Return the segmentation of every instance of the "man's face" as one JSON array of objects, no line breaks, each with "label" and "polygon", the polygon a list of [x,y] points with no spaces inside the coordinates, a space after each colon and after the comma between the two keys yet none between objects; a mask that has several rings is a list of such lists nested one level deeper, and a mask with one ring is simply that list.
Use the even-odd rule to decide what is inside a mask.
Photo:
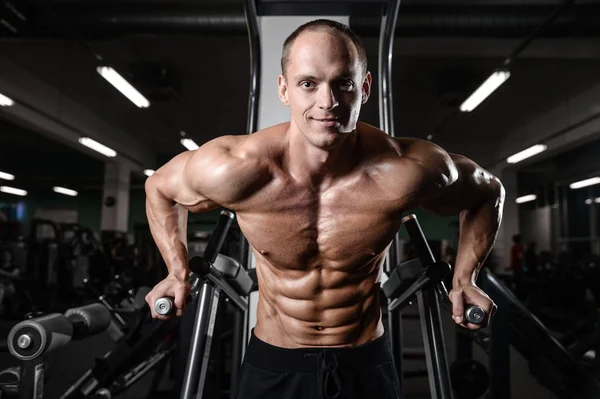
[{"label": "man's face", "polygon": [[332,148],[340,144],[356,127],[361,106],[366,102],[370,94],[371,74],[362,70],[356,49],[350,40],[342,36],[324,32],[304,32],[296,39],[291,48],[287,70],[284,75],[280,75],[278,81],[280,100],[290,107],[292,124],[296,126],[312,145],[325,149]]}]

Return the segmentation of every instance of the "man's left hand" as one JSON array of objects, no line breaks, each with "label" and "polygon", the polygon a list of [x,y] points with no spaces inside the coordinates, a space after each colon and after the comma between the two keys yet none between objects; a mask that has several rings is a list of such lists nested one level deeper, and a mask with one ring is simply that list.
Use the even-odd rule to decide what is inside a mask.
[{"label": "man's left hand", "polygon": [[[488,326],[494,313],[497,309],[497,307],[489,296],[477,286],[473,284],[464,284],[453,288],[449,294],[450,301],[452,302],[452,319],[458,324],[466,328],[473,330],[483,328]],[[478,306],[484,310],[486,314],[485,320],[479,325],[465,322],[464,317],[464,310],[470,305],[474,305]]]}]

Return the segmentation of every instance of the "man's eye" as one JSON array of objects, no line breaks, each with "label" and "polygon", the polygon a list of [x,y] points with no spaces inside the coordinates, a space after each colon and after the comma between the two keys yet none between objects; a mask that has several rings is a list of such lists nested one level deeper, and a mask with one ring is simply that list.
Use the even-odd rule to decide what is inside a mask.
[{"label": "man's eye", "polygon": [[341,86],[346,89],[349,89],[353,87],[354,85],[354,83],[350,80],[346,80],[341,82]]},{"label": "man's eye", "polygon": [[313,87],[313,83],[311,82],[306,81],[301,83],[301,86],[305,88],[309,88]]}]

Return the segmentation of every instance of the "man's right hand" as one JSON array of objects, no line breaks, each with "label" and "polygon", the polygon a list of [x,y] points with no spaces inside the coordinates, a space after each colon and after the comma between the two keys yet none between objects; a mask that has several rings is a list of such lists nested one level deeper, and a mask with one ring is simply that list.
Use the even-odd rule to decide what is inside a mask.
[{"label": "man's right hand", "polygon": [[[190,285],[187,279],[182,279],[170,274],[163,280],[156,285],[145,297],[147,303],[151,310],[152,317],[156,319],[165,320],[175,316],[181,316],[185,310],[187,297],[190,291]],[[155,302],[162,297],[169,297],[174,298],[175,312],[169,315],[159,315],[155,309]]]}]

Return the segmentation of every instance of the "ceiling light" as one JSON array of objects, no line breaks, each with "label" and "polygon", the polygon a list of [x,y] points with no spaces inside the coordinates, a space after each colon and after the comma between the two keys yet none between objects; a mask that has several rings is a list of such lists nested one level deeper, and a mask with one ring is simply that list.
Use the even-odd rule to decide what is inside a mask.
[{"label": "ceiling light", "polygon": [[585,200],[585,203],[589,205],[593,203],[591,202],[593,202],[591,198],[589,198]]},{"label": "ceiling light", "polygon": [[531,157],[540,153],[546,150],[547,146],[543,144],[538,144],[533,146],[511,156],[506,159],[508,163],[514,164]]},{"label": "ceiling light", "polygon": [[537,196],[533,194],[529,194],[531,195],[527,195],[519,197],[516,199],[516,203],[520,204],[536,200],[537,198]]},{"label": "ceiling light", "polygon": [[27,191],[20,189],[15,188],[6,186],[0,186],[0,192],[21,196],[25,196],[27,195]]},{"label": "ceiling light", "polygon": [[77,141],[81,144],[87,147],[108,157],[114,157],[118,154],[114,150],[90,138],[86,137],[82,137]]},{"label": "ceiling light", "polygon": [[150,103],[146,98],[116,71],[113,68],[105,66],[97,67],[97,72],[139,108],[145,108],[149,107]]},{"label": "ceiling light", "polygon": [[471,112],[510,77],[510,72],[506,70],[500,70],[495,72],[476,90],[475,90],[467,100],[463,102],[459,109],[463,112]]},{"label": "ceiling light", "polygon": [[577,189],[593,185],[598,184],[600,183],[600,177],[594,177],[592,178],[591,178],[576,182],[570,184],[569,187],[572,189]]},{"label": "ceiling light", "polygon": [[155,172],[155,170],[151,169],[145,169],[143,173],[147,176],[149,177],[153,175]]},{"label": "ceiling light", "polygon": [[70,196],[74,196],[73,197],[78,195],[78,192],[74,190],[69,189],[62,187],[57,186],[53,188],[53,191],[58,193]]},{"label": "ceiling light", "polygon": [[192,151],[198,149],[199,147],[192,139],[186,138],[184,138],[180,140],[181,144],[189,150]]},{"label": "ceiling light", "polygon": [[8,173],[2,172],[0,170],[0,179],[9,180],[13,180],[15,179],[14,175]]},{"label": "ceiling light", "polygon": [[0,94],[0,106],[10,106],[14,105],[14,101],[10,98],[4,95]]}]

